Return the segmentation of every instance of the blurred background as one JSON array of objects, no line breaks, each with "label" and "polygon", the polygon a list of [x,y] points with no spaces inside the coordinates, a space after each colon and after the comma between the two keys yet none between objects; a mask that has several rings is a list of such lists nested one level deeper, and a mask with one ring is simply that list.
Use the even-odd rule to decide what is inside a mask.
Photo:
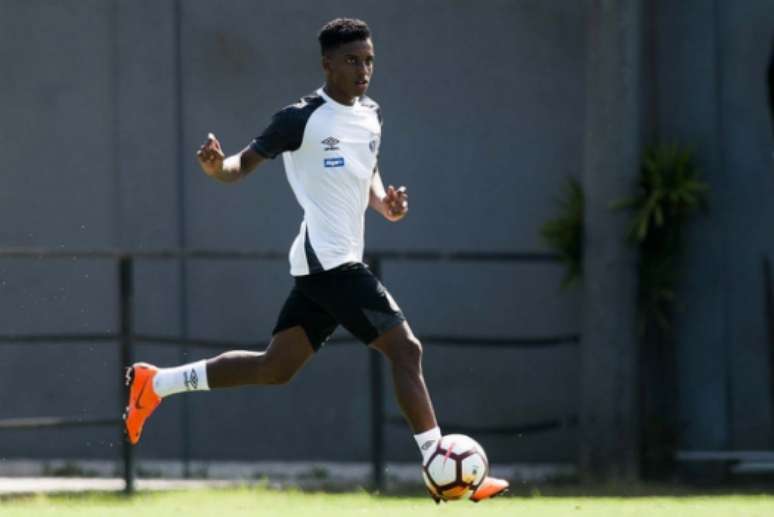
[{"label": "blurred background", "polygon": [[[116,421],[125,402],[119,380],[128,357],[166,366],[206,358],[232,346],[263,347],[292,283],[285,256],[302,217],[277,159],[235,185],[218,184],[199,172],[194,152],[212,130],[231,154],[261,132],[273,113],[323,84],[316,32],[337,15],[363,18],[371,26],[376,53],[375,77],[368,94],[381,104],[384,121],[380,166],[385,183],[408,186],[412,214],[397,226],[368,215],[367,251],[425,346],[424,372],[444,431],[470,433],[484,445],[494,465],[512,479],[540,478],[719,481],[774,471],[774,288],[770,264],[774,257],[774,149],[766,80],[774,33],[774,4],[768,0],[640,0],[334,1],[0,0],[0,150],[0,475],[121,471],[123,446]],[[390,378],[363,346],[341,331],[288,386],[220,391],[168,399],[150,422],[134,454],[139,475],[208,475],[216,465],[240,461],[247,476],[265,472],[266,462],[376,465],[380,472],[405,462],[418,472],[416,447],[393,398]]]}]

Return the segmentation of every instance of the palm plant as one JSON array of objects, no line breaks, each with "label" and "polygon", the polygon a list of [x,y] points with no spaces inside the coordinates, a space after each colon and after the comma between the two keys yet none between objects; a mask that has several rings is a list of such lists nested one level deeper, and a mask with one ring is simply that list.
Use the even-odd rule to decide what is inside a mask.
[{"label": "palm plant", "polygon": [[563,288],[574,284],[581,276],[582,270],[584,198],[581,184],[574,178],[569,178],[563,188],[562,196],[559,201],[559,213],[557,217],[544,223],[540,230],[541,236],[548,246],[556,252],[566,267],[566,271],[562,284]]},{"label": "palm plant", "polygon": [[702,179],[691,150],[674,145],[656,145],[647,149],[644,156],[638,191],[633,197],[619,202],[614,206],[633,210],[633,215],[629,226],[627,239],[640,248],[639,289],[639,306],[642,326],[652,322],[664,331],[670,328],[670,313],[675,299],[676,263],[680,250],[680,234],[685,222],[698,210],[706,206],[709,187]]}]

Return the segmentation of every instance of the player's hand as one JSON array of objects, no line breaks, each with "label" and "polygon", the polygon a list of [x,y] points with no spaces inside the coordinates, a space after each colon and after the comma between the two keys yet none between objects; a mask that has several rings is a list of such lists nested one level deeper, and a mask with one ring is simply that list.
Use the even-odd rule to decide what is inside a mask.
[{"label": "player's hand", "polygon": [[199,149],[196,154],[199,163],[203,171],[210,176],[214,176],[221,172],[223,167],[223,163],[225,156],[222,150],[219,142],[213,133],[209,133],[207,140]]},{"label": "player's hand", "polygon": [[386,188],[386,195],[383,201],[385,205],[385,210],[384,214],[385,218],[392,222],[400,221],[408,213],[408,195],[406,189],[406,187],[402,186],[396,189],[391,185]]}]

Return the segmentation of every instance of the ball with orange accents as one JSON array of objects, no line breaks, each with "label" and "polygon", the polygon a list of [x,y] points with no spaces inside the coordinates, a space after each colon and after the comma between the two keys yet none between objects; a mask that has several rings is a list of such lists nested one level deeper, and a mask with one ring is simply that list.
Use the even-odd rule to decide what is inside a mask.
[{"label": "ball with orange accents", "polygon": [[435,498],[449,501],[469,497],[478,487],[488,474],[489,466],[486,454],[481,446],[474,440],[466,435],[456,434],[443,436],[422,466],[422,474],[427,488]]}]

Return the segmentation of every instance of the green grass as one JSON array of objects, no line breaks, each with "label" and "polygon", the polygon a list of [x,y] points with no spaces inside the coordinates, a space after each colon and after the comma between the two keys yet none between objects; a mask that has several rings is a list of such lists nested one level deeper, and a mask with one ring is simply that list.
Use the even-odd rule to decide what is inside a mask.
[{"label": "green grass", "polygon": [[697,517],[771,517],[774,513],[774,496],[764,495],[611,498],[555,497],[505,497],[477,504],[464,501],[437,506],[426,498],[381,497],[360,493],[330,494],[247,488],[166,493],[144,493],[129,499],[114,495],[46,496],[0,500],[0,516],[5,517],[29,516],[130,517],[235,517],[244,516],[345,517],[349,516],[406,517],[423,516],[554,517],[574,516],[613,517],[631,516],[658,517],[662,516]]}]

